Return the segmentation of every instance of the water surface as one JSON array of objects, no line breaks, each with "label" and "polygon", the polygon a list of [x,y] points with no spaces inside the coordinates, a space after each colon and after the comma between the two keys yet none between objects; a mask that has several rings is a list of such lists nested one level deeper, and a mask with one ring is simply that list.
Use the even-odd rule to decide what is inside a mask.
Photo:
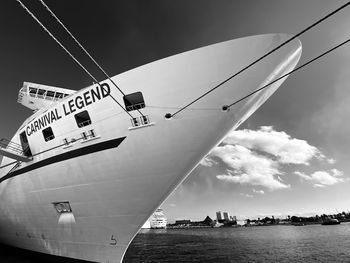
[{"label": "water surface", "polygon": [[152,230],[138,234],[128,250],[123,262],[219,262],[350,262],[350,223],[343,223],[339,225],[327,226],[316,225],[300,226],[265,226],[257,227],[198,229],[158,230]]},{"label": "water surface", "polygon": [[[143,262],[147,263],[162,262],[172,263],[183,262],[280,262],[350,262],[350,223],[343,223],[339,225],[329,226],[314,225],[304,226],[263,226],[259,227],[192,229],[150,230],[144,230],[139,233],[131,244],[125,256],[124,263],[130,263]],[[80,263],[87,262],[62,258],[4,246],[0,246],[0,263]]]}]

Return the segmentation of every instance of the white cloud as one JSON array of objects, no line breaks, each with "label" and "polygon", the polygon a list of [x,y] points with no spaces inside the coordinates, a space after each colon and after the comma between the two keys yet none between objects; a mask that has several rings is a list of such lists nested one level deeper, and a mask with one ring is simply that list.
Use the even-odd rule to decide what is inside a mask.
[{"label": "white cloud", "polygon": [[330,164],[335,164],[336,160],[332,158],[328,158],[330,159],[327,159],[327,162]]},{"label": "white cloud", "polygon": [[208,156],[207,156],[201,160],[200,164],[203,166],[207,167],[211,167],[215,164],[216,164],[218,163],[213,160]]},{"label": "white cloud", "polygon": [[320,188],[325,187],[325,185],[319,184],[314,184],[313,187],[316,188]]},{"label": "white cloud", "polygon": [[249,198],[253,198],[253,195],[240,193],[241,196],[244,196]]},{"label": "white cloud", "polygon": [[255,193],[259,194],[263,194],[266,193],[262,190],[257,190],[253,188],[252,191]]},{"label": "white cloud", "polygon": [[262,126],[259,130],[255,131],[246,129],[231,132],[222,143],[227,144],[238,144],[250,149],[252,149],[270,154],[276,158],[280,163],[291,164],[308,164],[308,161],[315,157],[321,159],[325,156],[315,147],[306,142],[308,141],[292,138],[289,135],[282,131],[279,132],[274,130],[272,126]]},{"label": "white cloud", "polygon": [[304,180],[308,181],[312,183],[314,187],[323,187],[332,185],[343,182],[344,180],[343,176],[343,172],[340,171],[336,169],[332,169],[330,172],[324,171],[317,171],[308,176],[307,174],[297,171],[293,173],[297,175]]},{"label": "white cloud", "polygon": [[291,186],[284,184],[274,177],[282,173],[278,169],[278,163],[275,161],[262,155],[260,155],[240,145],[225,145],[215,148],[211,153],[211,155],[219,158],[228,166],[233,170],[224,175],[217,175],[218,179],[230,182],[244,184],[258,185],[266,187],[271,190],[286,188]]},{"label": "white cloud", "polygon": [[302,178],[302,179],[309,180],[310,180],[310,177],[304,173],[297,171],[295,171],[294,174],[295,174]]},{"label": "white cloud", "polygon": [[[220,180],[233,183],[246,184],[265,187],[270,190],[285,189],[291,186],[284,181],[282,169],[286,165],[308,165],[312,159],[325,160],[332,165],[336,161],[331,158],[328,159],[321,151],[314,146],[310,145],[307,141],[294,138],[282,131],[275,131],[272,126],[263,126],[256,131],[248,129],[233,131],[225,138],[221,145],[215,148],[201,163],[204,166],[212,167],[215,164],[221,164],[222,161],[228,168],[228,172],[215,176]],[[342,179],[343,174],[334,168],[331,172],[330,177],[321,173],[317,173],[313,174],[314,185],[318,188],[317,184],[324,185],[329,185]],[[297,172],[300,177],[310,181],[310,176]],[[333,177],[338,178],[334,181]]]},{"label": "white cloud", "polygon": [[337,177],[341,177],[345,174],[343,172],[336,169],[331,169],[331,171],[333,174],[333,176]]}]

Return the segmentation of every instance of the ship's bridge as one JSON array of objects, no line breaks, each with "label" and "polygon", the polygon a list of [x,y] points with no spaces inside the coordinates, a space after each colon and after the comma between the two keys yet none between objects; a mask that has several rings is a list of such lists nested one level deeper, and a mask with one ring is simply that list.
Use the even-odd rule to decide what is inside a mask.
[{"label": "ship's bridge", "polygon": [[77,91],[57,87],[40,84],[33,83],[29,82],[24,82],[22,87],[19,92],[17,102],[29,108],[34,111],[36,111],[40,109],[45,108],[59,100],[76,92]]}]

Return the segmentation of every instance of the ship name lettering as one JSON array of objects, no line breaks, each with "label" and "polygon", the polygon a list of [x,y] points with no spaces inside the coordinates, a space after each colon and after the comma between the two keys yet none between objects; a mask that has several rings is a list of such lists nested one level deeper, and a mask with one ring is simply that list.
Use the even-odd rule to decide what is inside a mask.
[{"label": "ship name lettering", "polygon": [[71,99],[64,104],[63,105],[63,111],[65,116],[69,116],[68,115],[77,111],[89,105],[106,97],[110,95],[110,88],[108,84],[104,83],[103,84],[87,91],[86,91],[81,95],[76,96],[76,97]]},{"label": "ship name lettering", "polygon": [[[75,112],[82,109],[87,106],[93,103],[105,98],[110,95],[110,88],[108,84],[104,83],[95,87],[67,101],[66,103],[62,104],[62,109],[65,116]],[[57,108],[48,112],[41,116],[37,119],[28,124],[26,128],[26,133],[28,137],[34,133],[45,128],[45,127],[62,118]]]},{"label": "ship name lettering", "polygon": [[32,122],[31,123],[31,124],[26,127],[26,132],[27,136],[30,136],[37,131],[42,129],[44,128],[53,122],[62,118],[57,109],[55,109],[48,112],[44,115]]}]

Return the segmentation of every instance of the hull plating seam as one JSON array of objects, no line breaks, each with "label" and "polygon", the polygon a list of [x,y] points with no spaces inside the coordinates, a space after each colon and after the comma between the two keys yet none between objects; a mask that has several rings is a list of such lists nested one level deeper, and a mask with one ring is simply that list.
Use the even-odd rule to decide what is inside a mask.
[{"label": "hull plating seam", "polygon": [[8,179],[27,172],[52,164],[56,163],[81,156],[101,151],[109,149],[118,147],[126,137],[123,137],[115,139],[99,143],[85,147],[74,150],[52,157],[46,159],[20,169],[14,171],[9,173],[1,178],[0,179],[0,183]]}]

